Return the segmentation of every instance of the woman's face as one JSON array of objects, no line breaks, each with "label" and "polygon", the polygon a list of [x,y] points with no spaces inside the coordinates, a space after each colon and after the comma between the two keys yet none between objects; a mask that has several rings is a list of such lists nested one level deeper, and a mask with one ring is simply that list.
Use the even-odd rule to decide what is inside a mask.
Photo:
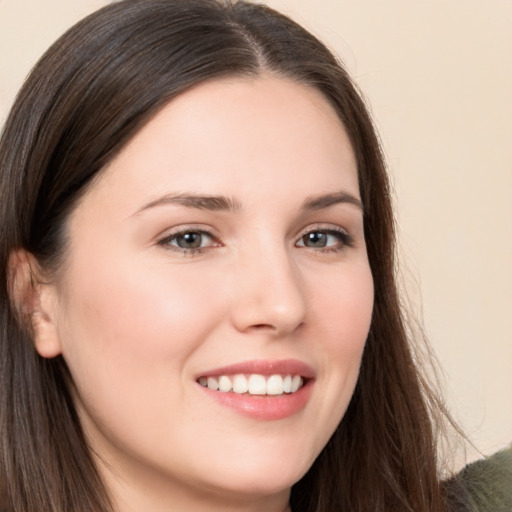
[{"label": "woman's face", "polygon": [[352,396],[372,313],[373,285],[366,251],[355,158],[345,130],[331,107],[317,90],[283,79],[267,76],[253,79],[233,78],[203,83],[173,100],[155,116],[119,154],[80,201],[70,218],[67,260],[56,282],[49,288],[49,317],[56,334],[41,345],[43,355],[63,354],[75,384],[75,399],[79,415],[109,485],[136,510],[160,510],[155,503],[146,509],[140,500],[169,493],[176,504],[191,499],[286,500],[289,488],[307,471],[338,425]]}]

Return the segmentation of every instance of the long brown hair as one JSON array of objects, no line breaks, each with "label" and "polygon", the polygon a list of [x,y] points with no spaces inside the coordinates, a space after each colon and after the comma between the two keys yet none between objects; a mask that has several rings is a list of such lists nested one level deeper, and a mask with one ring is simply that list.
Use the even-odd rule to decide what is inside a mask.
[{"label": "long brown hair", "polygon": [[394,227],[388,179],[378,140],[364,102],[341,63],[317,39],[289,19],[262,5],[218,0],[127,0],[109,5],[80,22],[57,41],[39,61],[18,96],[7,121],[0,144],[1,195],[0,200],[1,309],[0,372],[0,485],[2,510],[21,512],[45,511],[106,512],[113,508],[91,456],[68,389],[70,376],[62,356],[47,360],[36,354],[28,325],[9,295],[8,257],[19,247],[29,251],[48,272],[59,269],[66,247],[66,218],[93,179],[160,108],[178,94],[203,81],[229,75],[257,76],[265,71],[305,83],[321,91],[339,115],[349,135],[357,159],[368,254],[375,286],[374,313],[355,393],[339,427],[308,473],[292,488],[291,503],[294,512],[370,511],[444,511],[437,469],[432,413],[438,404],[424,384],[412,357],[395,282]]}]

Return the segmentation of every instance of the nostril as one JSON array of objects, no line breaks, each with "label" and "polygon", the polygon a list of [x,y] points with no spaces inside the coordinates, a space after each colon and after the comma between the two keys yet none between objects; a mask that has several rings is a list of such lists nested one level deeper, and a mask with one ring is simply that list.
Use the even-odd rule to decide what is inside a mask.
[{"label": "nostril", "polygon": [[270,323],[262,323],[249,326],[247,331],[266,332],[278,334],[282,334],[297,330],[302,324],[302,321],[297,325],[293,327],[292,326],[286,327],[281,325],[280,323],[276,322],[276,326]]}]

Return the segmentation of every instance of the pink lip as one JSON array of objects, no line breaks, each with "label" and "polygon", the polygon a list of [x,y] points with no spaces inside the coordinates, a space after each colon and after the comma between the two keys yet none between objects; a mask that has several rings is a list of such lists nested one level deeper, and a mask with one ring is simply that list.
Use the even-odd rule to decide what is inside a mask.
[{"label": "pink lip", "polygon": [[255,360],[213,369],[203,373],[199,376],[212,376],[256,373],[261,375],[286,374],[300,375],[306,380],[302,388],[294,393],[275,396],[267,395],[263,396],[259,395],[239,394],[232,392],[213,391],[198,384],[204,393],[219,404],[230,409],[235,412],[256,420],[265,421],[284,419],[298,413],[304,409],[310,397],[315,380],[315,372],[310,366],[302,362],[295,360],[267,361],[262,360]]},{"label": "pink lip", "polygon": [[223,375],[246,374],[258,374],[262,375],[285,374],[299,375],[307,379],[311,379],[315,377],[315,373],[312,367],[305,363],[294,359],[286,360],[256,360],[243,362],[223,367],[207,370],[196,377],[198,379],[203,376],[211,376],[213,377]]}]

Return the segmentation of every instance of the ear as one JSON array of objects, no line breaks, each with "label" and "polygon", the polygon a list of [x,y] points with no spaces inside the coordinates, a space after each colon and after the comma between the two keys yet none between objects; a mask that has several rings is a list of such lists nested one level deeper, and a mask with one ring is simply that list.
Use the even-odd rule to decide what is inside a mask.
[{"label": "ear", "polygon": [[10,254],[9,261],[9,289],[11,300],[20,322],[31,332],[36,351],[43,357],[52,358],[60,354],[62,349],[57,327],[57,297],[55,285],[49,282],[45,282],[43,274],[35,257],[25,249],[17,249]]}]

